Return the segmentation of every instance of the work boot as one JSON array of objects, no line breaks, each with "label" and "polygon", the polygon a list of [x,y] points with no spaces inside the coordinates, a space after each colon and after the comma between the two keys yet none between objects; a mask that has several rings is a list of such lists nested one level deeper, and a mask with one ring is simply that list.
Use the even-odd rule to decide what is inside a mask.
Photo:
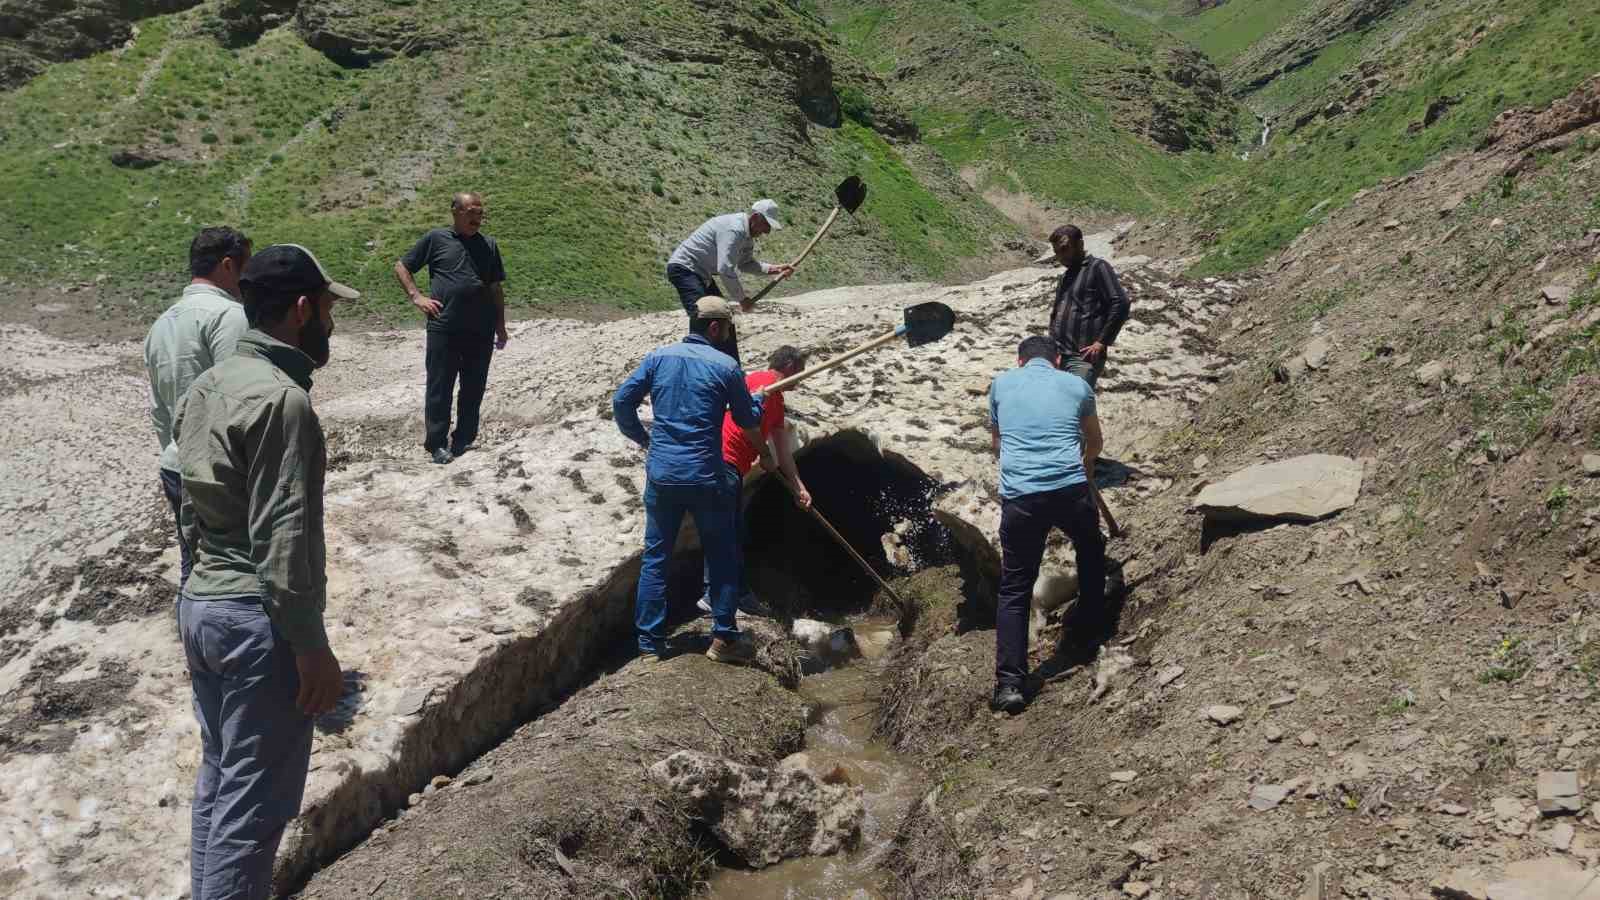
[{"label": "work boot", "polygon": [[443,465],[451,463],[455,457],[445,448],[442,447],[434,449],[431,453],[431,459],[434,464]]},{"label": "work boot", "polygon": [[461,456],[470,451],[476,449],[476,443],[468,443],[466,444],[453,445],[450,449],[452,456],[457,457]]},{"label": "work boot", "polygon": [[721,663],[740,665],[753,661],[755,654],[755,649],[752,642],[747,638],[742,637],[730,640],[718,637],[714,639],[706,654],[708,658]]},{"label": "work boot", "polygon": [[990,709],[994,711],[1002,711],[1011,715],[1016,715],[1024,710],[1026,703],[1025,697],[1017,687],[1001,685],[995,688],[990,703]]}]

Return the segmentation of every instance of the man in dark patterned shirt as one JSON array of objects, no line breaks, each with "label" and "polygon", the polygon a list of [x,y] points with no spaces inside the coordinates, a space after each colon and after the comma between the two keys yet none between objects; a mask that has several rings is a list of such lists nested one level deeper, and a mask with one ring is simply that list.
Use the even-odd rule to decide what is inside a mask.
[{"label": "man in dark patterned shirt", "polygon": [[1063,225],[1049,236],[1056,258],[1067,268],[1056,287],[1050,320],[1050,334],[1055,340],[1061,355],[1061,369],[1080,376],[1093,387],[1105,366],[1108,349],[1115,341],[1130,312],[1130,301],[1110,263],[1086,252],[1082,231],[1075,225]]}]

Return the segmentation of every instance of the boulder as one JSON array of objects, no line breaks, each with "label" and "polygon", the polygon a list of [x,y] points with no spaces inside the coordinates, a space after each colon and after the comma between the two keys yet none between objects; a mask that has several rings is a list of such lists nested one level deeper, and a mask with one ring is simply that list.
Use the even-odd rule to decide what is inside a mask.
[{"label": "boulder", "polygon": [[684,749],[654,764],[650,770],[652,777],[684,800],[692,816],[706,825],[728,848],[753,868],[762,868],[786,858],[809,855],[826,855],[856,847],[865,813],[860,787],[827,784],[804,768],[791,767],[772,769],[743,765],[721,757]]},{"label": "boulder", "polygon": [[1565,771],[1544,771],[1537,774],[1536,793],[1538,807],[1541,813],[1547,816],[1578,813],[1582,811],[1581,793],[1577,772],[1570,770]]},{"label": "boulder", "polygon": [[1363,473],[1361,463],[1347,457],[1322,454],[1311,454],[1248,468],[1202,490],[1195,504],[1208,519],[1215,521],[1246,521],[1258,519],[1309,522],[1327,517],[1353,505],[1359,496]]}]

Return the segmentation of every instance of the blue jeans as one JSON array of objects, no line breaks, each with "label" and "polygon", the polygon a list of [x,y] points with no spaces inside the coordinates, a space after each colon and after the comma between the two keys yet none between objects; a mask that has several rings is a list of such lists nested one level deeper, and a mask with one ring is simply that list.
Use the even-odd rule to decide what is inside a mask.
[{"label": "blue jeans", "polygon": [[636,636],[641,653],[660,654],[666,637],[667,601],[667,579],[676,540],[685,514],[693,516],[710,572],[714,636],[729,639],[737,638],[736,610],[739,561],[735,519],[739,495],[737,481],[726,468],[719,482],[711,485],[666,485],[647,480],[643,500],[646,512],[645,540],[636,601]]},{"label": "blue jeans", "polygon": [[[728,464],[727,469],[731,477],[735,479],[736,491],[733,505],[734,523],[734,548],[738,561],[737,595],[740,599],[751,592],[744,563],[743,546],[747,538],[742,507],[742,488],[743,478],[734,466]],[[703,577],[703,596],[709,600],[712,595],[712,582],[710,556],[706,555]]]},{"label": "blue jeans", "polygon": [[179,601],[179,628],[186,655],[202,742],[202,759],[195,790],[191,828],[191,876],[193,900],[263,900],[271,896],[274,859],[286,825],[299,811],[310,759],[313,721],[295,705],[299,680],[292,650],[270,621],[262,604],[255,600],[184,600]]}]

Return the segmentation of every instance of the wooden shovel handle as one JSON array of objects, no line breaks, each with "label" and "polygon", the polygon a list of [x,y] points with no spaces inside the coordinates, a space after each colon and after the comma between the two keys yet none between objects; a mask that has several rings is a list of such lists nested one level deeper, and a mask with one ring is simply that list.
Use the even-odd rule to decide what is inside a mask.
[{"label": "wooden shovel handle", "polygon": [[[790,264],[792,267],[797,266],[805,259],[820,240],[830,228],[840,212],[840,207],[836,206],[823,225],[806,246],[798,257]],[[748,301],[752,304],[760,300],[780,283],[787,278],[787,273],[771,281]]]},{"label": "wooden shovel handle", "polygon": [[[860,566],[899,606],[904,607],[904,602],[898,594],[830,523],[813,505],[805,508],[816,520]],[[775,473],[779,481],[794,495],[798,498],[798,491],[785,475],[781,473]]]},{"label": "wooden shovel handle", "polygon": [[1095,503],[1106,522],[1111,538],[1120,537],[1122,533],[1120,526],[1091,478],[1087,483]]},{"label": "wooden shovel handle", "polygon": [[900,333],[897,329],[854,348],[839,356],[806,370],[778,381],[763,389],[768,394],[775,393],[823,371],[834,367],[859,355],[896,339]]}]

